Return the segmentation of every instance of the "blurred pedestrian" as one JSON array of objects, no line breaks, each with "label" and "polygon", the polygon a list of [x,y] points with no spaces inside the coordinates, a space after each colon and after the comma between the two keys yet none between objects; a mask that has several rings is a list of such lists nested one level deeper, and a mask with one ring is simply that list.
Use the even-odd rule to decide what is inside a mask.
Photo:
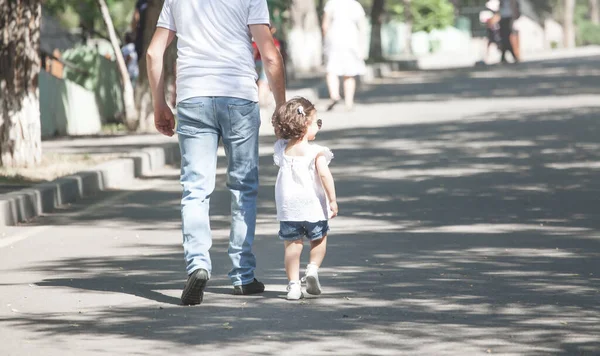
[{"label": "blurred pedestrian", "polygon": [[355,0],[330,0],[325,4],[322,26],[323,33],[325,40],[325,51],[328,89],[331,101],[326,110],[331,110],[341,101],[339,77],[343,77],[344,97],[346,106],[349,110],[353,108],[356,85],[356,76],[364,74],[365,70],[365,54],[363,45],[365,40],[365,11],[359,2]]},{"label": "blurred pedestrian", "polygon": [[480,13],[480,22],[486,26],[486,35],[487,41],[485,57],[485,63],[490,63],[490,53],[492,47],[501,48],[500,28],[499,24],[500,16],[496,13],[489,10],[485,10]]},{"label": "blurred pedestrian", "polygon": [[520,6],[518,0],[500,0],[499,12],[500,16],[500,32],[502,52],[501,63],[507,63],[506,56],[506,51],[510,52],[513,57],[515,62],[519,62],[520,58],[515,53],[511,39],[513,32],[513,27],[514,21],[520,17]]},{"label": "blurred pedestrian", "polygon": [[145,30],[146,24],[146,16],[148,4],[148,0],[137,0],[135,6],[131,24],[131,30],[134,34],[135,48],[139,61],[145,55],[143,52],[143,34]]},{"label": "blurred pedestrian", "polygon": [[126,64],[128,72],[133,88],[135,88],[136,83],[139,75],[139,69],[137,52],[135,50],[134,40],[133,35],[130,31],[125,34],[125,45],[121,49],[122,54]]}]

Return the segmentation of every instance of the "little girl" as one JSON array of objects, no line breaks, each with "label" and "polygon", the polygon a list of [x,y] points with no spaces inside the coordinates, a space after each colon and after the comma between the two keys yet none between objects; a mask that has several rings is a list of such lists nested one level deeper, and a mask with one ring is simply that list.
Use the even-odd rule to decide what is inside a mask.
[{"label": "little girl", "polygon": [[316,110],[313,104],[305,98],[295,98],[282,105],[275,113],[272,120],[278,140],[274,148],[274,163],[280,167],[275,186],[275,195],[277,210],[277,218],[280,223],[279,238],[283,240],[285,245],[285,269],[289,281],[287,300],[298,300],[303,296],[299,274],[301,253],[303,248],[303,236],[311,242],[310,261],[305,272],[306,292],[315,295],[321,294],[321,288],[318,277],[318,270],[325,256],[326,250],[327,234],[329,230],[328,219],[336,216],[338,212],[334,182],[328,166],[334,155],[328,148],[310,143],[315,138],[323,122],[316,118]]}]

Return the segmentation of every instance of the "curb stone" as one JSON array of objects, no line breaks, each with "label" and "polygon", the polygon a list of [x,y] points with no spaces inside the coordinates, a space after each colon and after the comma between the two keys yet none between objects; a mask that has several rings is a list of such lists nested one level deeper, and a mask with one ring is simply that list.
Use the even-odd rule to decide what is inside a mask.
[{"label": "curb stone", "polygon": [[125,157],[100,164],[90,169],[86,170],[48,182],[35,185],[21,190],[0,195],[0,226],[13,226],[52,211],[62,205],[74,202],[82,198],[110,189],[117,189],[138,177],[144,176],[166,165],[176,163],[181,159],[178,143],[172,143],[155,147],[151,147],[132,152]]}]

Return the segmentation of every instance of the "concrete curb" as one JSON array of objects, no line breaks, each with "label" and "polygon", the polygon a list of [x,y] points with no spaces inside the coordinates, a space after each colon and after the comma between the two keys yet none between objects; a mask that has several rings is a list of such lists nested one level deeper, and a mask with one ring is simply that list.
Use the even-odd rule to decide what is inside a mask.
[{"label": "concrete curb", "polygon": [[0,226],[13,226],[52,211],[62,205],[74,202],[83,197],[89,196],[108,189],[116,189],[138,177],[144,176],[166,165],[178,162],[181,156],[177,142],[156,147],[150,147],[129,153],[126,157],[106,162],[87,170],[68,176],[57,179],[51,182],[43,183],[18,191],[0,195]]}]

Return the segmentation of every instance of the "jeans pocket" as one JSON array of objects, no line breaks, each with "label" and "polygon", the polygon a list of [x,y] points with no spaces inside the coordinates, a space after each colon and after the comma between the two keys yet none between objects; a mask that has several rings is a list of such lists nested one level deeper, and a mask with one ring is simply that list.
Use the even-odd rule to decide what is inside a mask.
[{"label": "jeans pocket", "polygon": [[244,137],[248,137],[258,133],[260,125],[260,113],[258,103],[243,99],[236,99],[236,102],[228,104],[229,117],[230,123],[231,133],[233,136]]},{"label": "jeans pocket", "polygon": [[206,125],[205,121],[204,104],[199,102],[191,103],[182,102],[177,105],[177,133],[182,135],[193,136],[205,131]]}]

